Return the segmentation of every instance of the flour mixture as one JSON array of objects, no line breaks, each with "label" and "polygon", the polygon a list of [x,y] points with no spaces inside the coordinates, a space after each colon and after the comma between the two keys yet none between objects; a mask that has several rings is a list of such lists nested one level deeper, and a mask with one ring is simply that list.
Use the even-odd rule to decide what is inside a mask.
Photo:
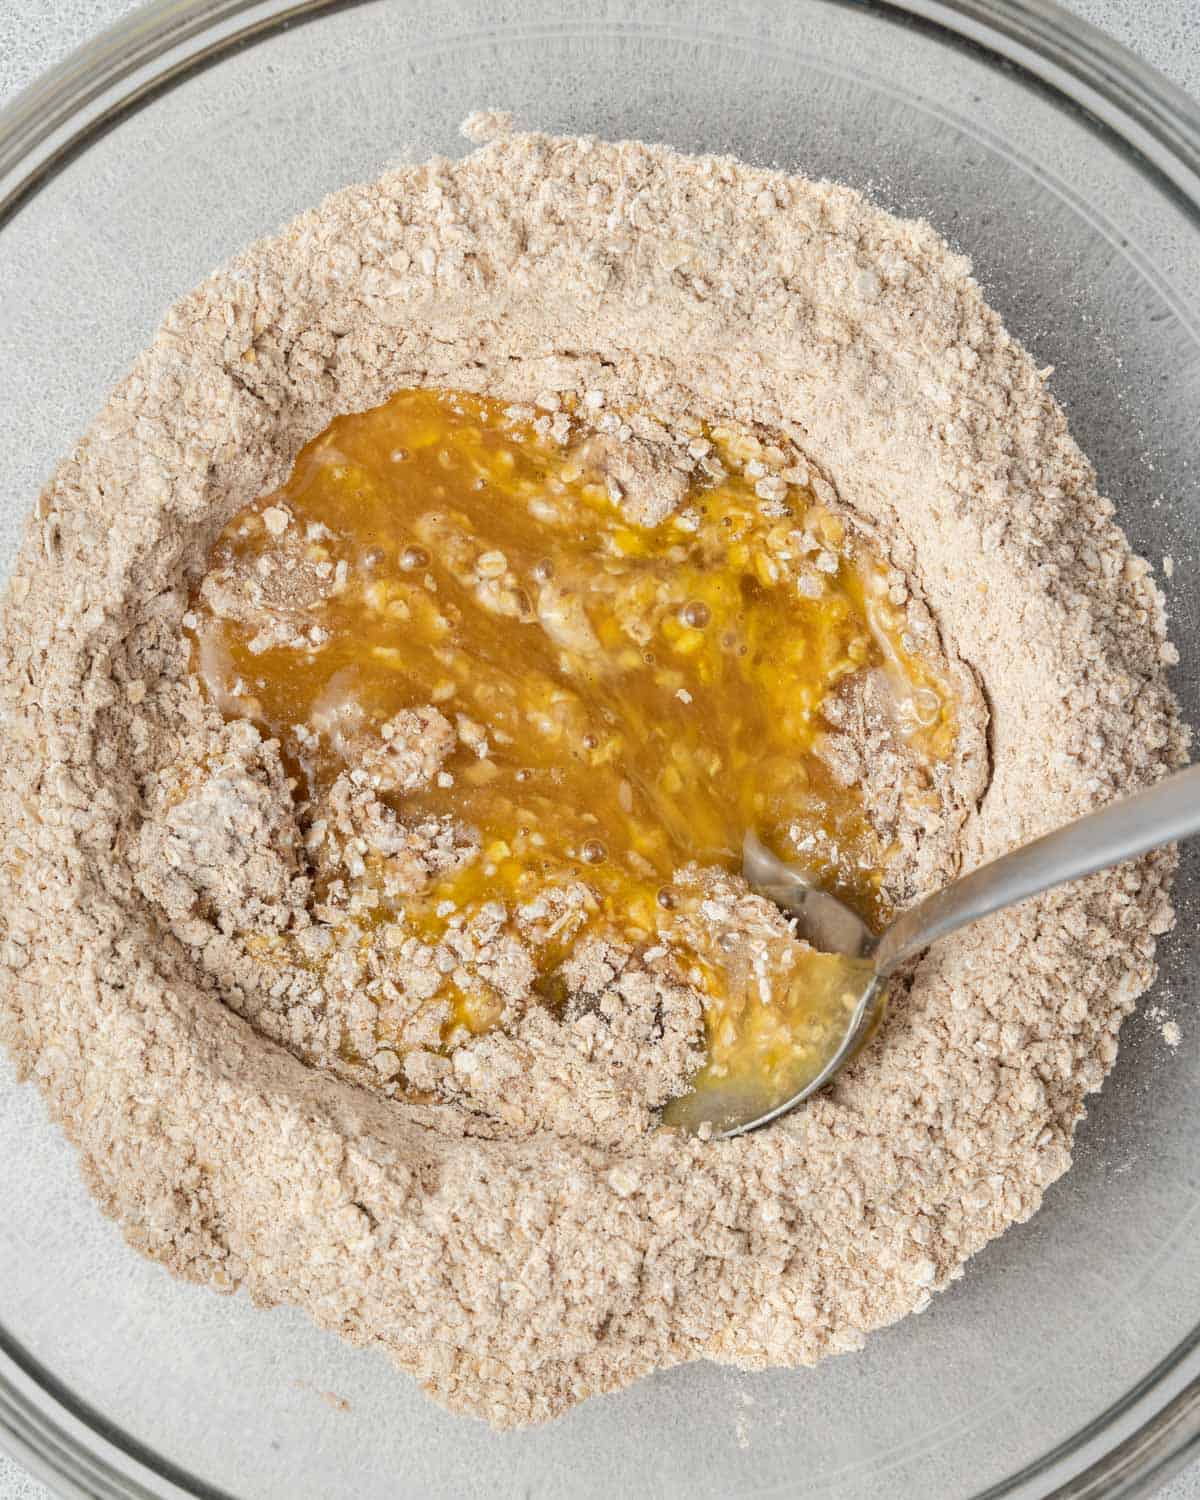
[{"label": "flour mixture", "polygon": [[846,1011],[845,979],[737,877],[741,835],[752,826],[786,859],[803,859],[877,924],[959,872],[1182,762],[1187,743],[1163,674],[1174,658],[1147,565],[1131,553],[1039,373],[933,230],[885,215],[848,190],[655,147],[520,135],[493,114],[467,122],[481,149],[344,191],[249,251],[181,302],[42,497],[8,593],[3,620],[3,1036],[79,1149],[89,1185],[135,1246],[192,1280],[306,1308],[324,1327],[386,1351],[443,1403],[505,1427],[540,1421],[665,1366],[706,1357],[750,1368],[810,1363],[923,1305],[1065,1170],[1084,1099],[1114,1062],[1119,1024],[1154,976],[1154,938],[1170,925],[1168,852],[1039,898],[943,942],[895,986],[881,1032],[831,1088],[769,1131],[708,1143],[663,1125],[664,1109],[715,1077],[790,1078],[827,1048]]}]

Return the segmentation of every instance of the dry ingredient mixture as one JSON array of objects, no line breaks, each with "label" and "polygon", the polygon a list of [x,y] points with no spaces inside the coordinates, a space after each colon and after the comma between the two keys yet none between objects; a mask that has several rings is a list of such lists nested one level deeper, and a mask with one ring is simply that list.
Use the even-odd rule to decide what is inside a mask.
[{"label": "dry ingredient mixture", "polygon": [[40,500],[0,621],[2,1034],[79,1149],[89,1185],[135,1246],[187,1278],[305,1307],[322,1326],[387,1351],[440,1401],[503,1427],[535,1422],[662,1367],[703,1356],[747,1367],[815,1362],[926,1303],[1065,1170],[1084,1099],[1115,1060],[1118,1026],[1154,976],[1154,938],[1171,924],[1167,851],[1053,893],[941,943],[896,987],[882,1032],[827,1092],[769,1131],[718,1144],[657,1127],[662,1107],[714,1067],[778,1066],[814,1015],[772,1002],[820,963],[736,877],[736,840],[751,820],[782,854],[808,857],[875,919],[1000,851],[1182,762],[1187,744],[1164,673],[1174,658],[1148,565],[1132,554],[1039,373],[931,228],[886,216],[849,190],[659,148],[517,134],[491,114],[467,123],[482,149],[344,190],[183,298]]}]

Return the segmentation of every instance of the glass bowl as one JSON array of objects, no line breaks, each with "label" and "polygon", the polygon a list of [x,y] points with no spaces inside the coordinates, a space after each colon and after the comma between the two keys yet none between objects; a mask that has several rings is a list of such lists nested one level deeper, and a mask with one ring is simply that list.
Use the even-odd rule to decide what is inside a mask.
[{"label": "glass bowl", "polygon": [[[1037,0],[893,3],[605,0],[581,17],[552,0],[383,0],[341,7],[313,0],[210,0],[155,5],[110,30],[17,100],[0,119],[0,541],[7,561],[39,487],[174,299],[230,254],[331,190],[399,159],[465,149],[456,126],[473,108],[507,107],[526,125],[720,151],[861,186],[891,210],[927,217],[973,260],[988,297],[1044,365],[1138,550],[1175,563],[1166,587],[1182,661],[1175,682],[1190,720],[1197,722],[1200,607],[1195,568],[1200,501],[1200,117],[1185,97],[1090,28]],[[1164,945],[1161,983],[1125,1028],[1119,1064],[1080,1130],[1077,1164],[1034,1219],[990,1246],[925,1314],[877,1335],[863,1352],[808,1370],[748,1374],[697,1363],[584,1405],[550,1427],[502,1436],[435,1408],[379,1355],[354,1351],[287,1310],[267,1312],[178,1283],[128,1249],[91,1201],[35,1090],[0,1078],[0,1442],[63,1494],[96,1496],[383,1497],[483,1496],[938,1497],[1124,1496],[1145,1492],[1200,1444],[1200,1221],[1195,1004],[1200,860],[1187,851],[1178,887],[1179,927]],[[1165,1015],[1180,1021],[1184,1040],[1172,1050],[1161,1033]]]}]

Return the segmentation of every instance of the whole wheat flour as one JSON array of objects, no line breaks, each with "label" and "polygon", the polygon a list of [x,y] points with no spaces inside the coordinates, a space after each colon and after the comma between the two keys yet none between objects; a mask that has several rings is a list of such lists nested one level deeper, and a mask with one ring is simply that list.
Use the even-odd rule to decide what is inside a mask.
[{"label": "whole wheat flour", "polygon": [[[1132,554],[1040,373],[983,301],[967,266],[927,225],[897,221],[846,189],[647,146],[525,135],[492,114],[467,123],[481,149],[344,190],[237,259],[180,302],[41,497],[4,604],[2,628],[2,1036],[79,1150],[87,1183],[133,1244],[177,1274],[266,1303],[294,1303],[352,1342],[382,1347],[438,1400],[502,1427],[538,1422],[668,1365],[705,1357],[752,1368],[813,1363],[925,1304],[986,1241],[1033,1210],[1067,1166],[1074,1127],[1116,1056],[1118,1026],[1153,978],[1155,938],[1171,925],[1166,851],[1001,914],[938,945],[899,989],[880,1037],[830,1089],[784,1122],[747,1139],[708,1144],[653,1126],[700,1059],[699,997],[644,953],[582,943],[565,966],[567,1004],[528,1005],[522,942],[497,946],[496,912],[456,936],[451,962],[480,965],[512,1014],[509,1023],[446,1056],[436,1014],[402,1055],[375,1042],[373,1016],[437,989],[415,948],[394,994],[380,988],[389,957],[338,944],[337,882],[357,857],[378,860],[394,896],[476,857],[473,829],[448,819],[398,828],[370,786],[403,792],[437,778],[450,745],[481,731],[430,706],[391,726],[360,777],[332,789],[319,837],[300,817],[278,747],[246,722],[225,721],[191,674],[186,617],[224,523],[282,482],[299,448],[340,413],[375,406],[401,387],[451,387],[529,406],[652,413],[655,428],[611,456],[614,484],[647,525],[680,503],[655,435],[701,419],[777,435],[810,464],[814,485],[893,568],[893,603],[958,686],[959,744],[920,820],[906,814],[869,704],[843,703],[831,753],[895,835],[889,890],[901,902],[1181,762],[1187,745],[1164,674],[1174,657],[1148,564]],[[700,875],[710,910],[736,934],[775,938],[778,918],[730,878]],[[320,987],[269,959],[281,935],[328,977]],[[526,922],[571,922],[570,890]],[[263,524],[283,537],[288,517],[268,509]],[[282,603],[263,628],[291,629]]]}]

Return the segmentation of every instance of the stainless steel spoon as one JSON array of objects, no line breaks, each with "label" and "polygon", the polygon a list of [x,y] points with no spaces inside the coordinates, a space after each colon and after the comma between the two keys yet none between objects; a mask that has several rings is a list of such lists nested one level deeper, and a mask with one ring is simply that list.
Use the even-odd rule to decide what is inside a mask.
[{"label": "stainless steel spoon", "polygon": [[707,1116],[717,1138],[736,1136],[780,1118],[825,1085],[854,1054],[875,1021],[887,979],[901,965],[939,939],[995,911],[1200,831],[1200,768],[1199,764],[1167,777],[1150,788],[1086,816],[978,868],[909,909],[876,938],[858,917],[802,869],[779,861],[752,832],[744,839],[743,874],[753,889],[776,902],[788,917],[795,919],[797,933],[819,950],[872,960],[874,967],[839,1046],[819,1072],[798,1091],[765,1107],[744,1097],[739,1117],[737,1094],[715,1095]]}]

